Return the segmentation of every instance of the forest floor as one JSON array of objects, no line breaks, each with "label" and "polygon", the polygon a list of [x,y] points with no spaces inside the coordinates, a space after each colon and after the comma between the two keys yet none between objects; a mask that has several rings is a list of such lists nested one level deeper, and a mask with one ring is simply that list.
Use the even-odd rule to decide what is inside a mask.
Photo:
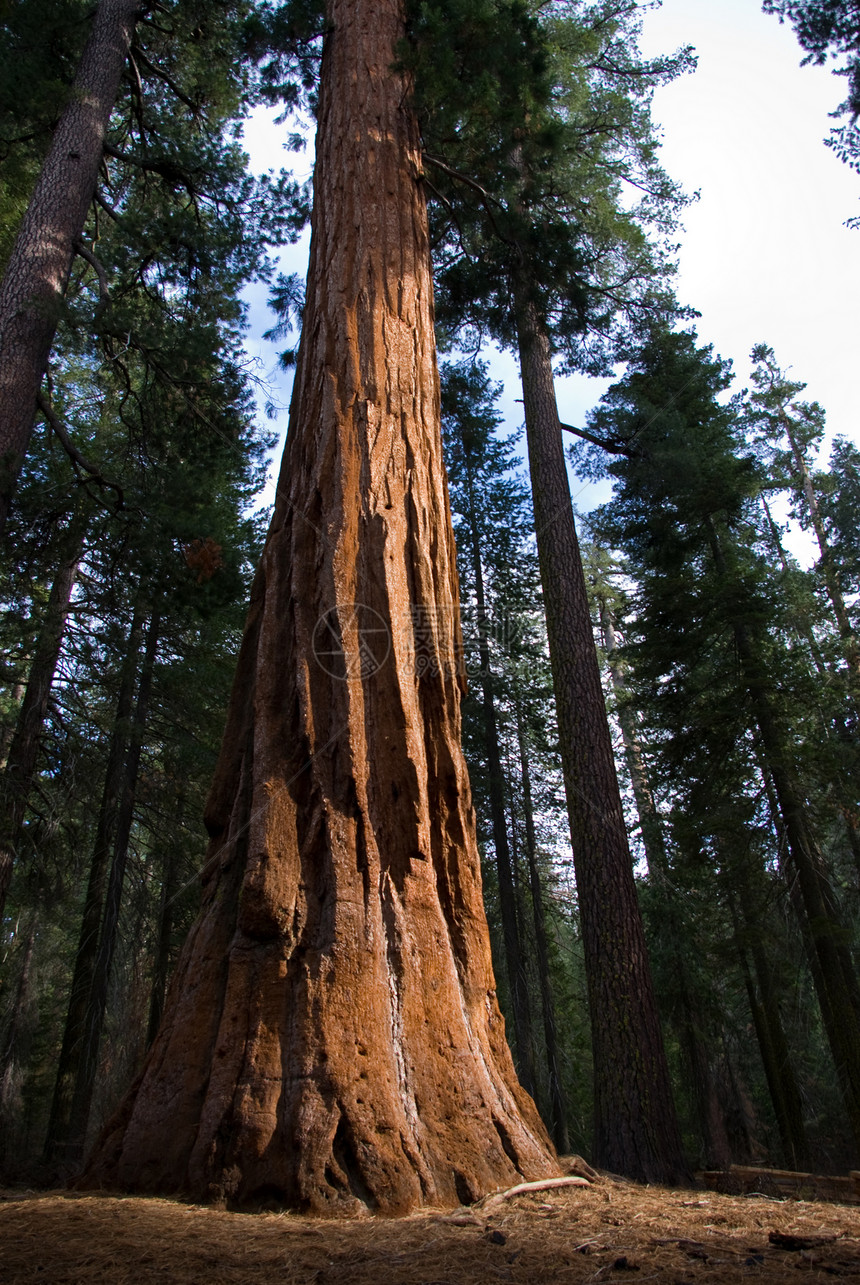
[{"label": "forest floor", "polygon": [[42,1281],[55,1285],[145,1285],[151,1282],[208,1285],[469,1285],[569,1283],[658,1281],[666,1285],[707,1285],[712,1282],[756,1281],[770,1285],[860,1279],[860,1207],[851,1205],[651,1187],[604,1179],[595,1185],[522,1194],[486,1210],[426,1211],[402,1219],[329,1221],[276,1213],[244,1214],[164,1200],[50,1192],[0,1192],[0,1282],[13,1285]]}]

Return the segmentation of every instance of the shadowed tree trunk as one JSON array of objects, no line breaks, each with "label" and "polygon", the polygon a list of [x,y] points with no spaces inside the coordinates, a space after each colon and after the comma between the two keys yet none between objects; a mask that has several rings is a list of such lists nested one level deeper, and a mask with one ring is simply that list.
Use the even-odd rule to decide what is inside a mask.
[{"label": "shadowed tree trunk", "polygon": [[538,551],[558,721],[565,791],[571,832],[589,998],[595,1085],[595,1162],[620,1174],[648,1181],[670,1183],[688,1180],[654,995],[592,629],[582,562],[575,527],[554,389],[549,338],[522,271],[515,285],[515,305]]},{"label": "shadowed tree trunk", "polygon": [[26,1042],[27,1013],[33,1001],[32,990],[32,963],[38,928],[38,914],[34,912],[31,917],[24,946],[14,1001],[4,1030],[0,1035],[0,1144],[0,1166],[9,1162],[20,1148],[15,1144],[21,1142],[16,1136],[19,1130],[22,1113],[20,1095],[23,1070],[27,1065],[26,1049],[22,1050],[22,1043]]},{"label": "shadowed tree trunk", "polygon": [[649,779],[635,713],[630,704],[623,661],[619,655],[614,616],[610,604],[603,598],[599,598],[599,609],[601,630],[612,687],[616,700],[616,712],[621,732],[624,752],[639,819],[641,837],[650,877],[669,883],[669,865],[665,845],[662,825]]},{"label": "shadowed tree trunk", "polygon": [[473,480],[470,468],[466,481],[468,511],[465,516],[469,531],[469,542],[476,601],[482,715],[493,842],[499,890],[499,904],[514,1031],[514,1044],[520,1081],[532,1095],[535,1090],[535,1059],[526,971],[518,916],[514,866],[508,836],[505,802],[505,775],[502,763],[493,676],[490,658],[490,635]]},{"label": "shadowed tree trunk", "polygon": [[[147,1048],[152,1044],[157,1034],[163,1012],[172,957],[172,945],[174,930],[174,905],[182,890],[179,885],[180,871],[180,851],[178,846],[171,846],[166,854],[162,871],[162,887],[159,907],[157,937],[153,963],[146,1042]],[[184,797],[179,793],[176,814],[178,822],[182,825],[185,813]]]},{"label": "shadowed tree trunk", "polygon": [[68,1162],[69,1131],[73,1096],[83,1050],[84,1027],[94,972],[119,800],[121,795],[137,673],[144,612],[138,597],[130,627],[126,650],[120,674],[120,683],[84,902],[63,1038],[58,1064],[44,1153],[45,1162]]},{"label": "shadowed tree trunk", "polygon": [[0,920],[3,914],[13,872],[16,853],[22,836],[26,811],[37,763],[42,734],[67,621],[70,603],[83,547],[84,531],[82,522],[74,521],[69,537],[69,545],[53,582],[2,779],[2,815],[0,819]]},{"label": "shadowed tree trunk", "polygon": [[531,1100],[516,1081],[495,996],[468,780],[460,748],[458,585],[442,458],[426,213],[419,178],[419,140],[405,82],[392,69],[404,25],[398,0],[331,0],[321,79],[311,261],[290,426],[273,521],[254,587],[222,749],[206,815],[212,843],[203,878],[203,907],[175,972],[160,1031],[139,1080],[94,1151],[83,1181],[248,1204],[264,1199],[323,1213],[402,1212],[422,1203],[453,1204],[517,1180],[558,1173],[551,1146]]},{"label": "shadowed tree trunk", "polygon": [[[814,954],[811,968],[828,1041],[842,1084],[846,1114],[856,1149],[860,1152],[860,998],[856,973],[827,867],[810,819],[804,793],[771,700],[765,669],[756,647],[754,635],[744,620],[737,620],[733,629],[741,674],[759,734],[764,769],[771,783],[774,805],[784,833],[787,854],[795,872],[802,906],[801,924],[808,931]],[[728,557],[732,552],[730,544],[725,550],[712,517],[707,517],[706,523],[714,564],[723,582],[729,579]]]},{"label": "shadowed tree trunk", "polygon": [[559,1152],[565,1154],[570,1148],[565,1097],[563,1087],[554,998],[549,963],[549,947],[542,884],[537,858],[537,850],[530,768],[521,701],[515,695],[515,706],[522,789],[522,802],[527,856],[535,933],[535,941],[548,1071],[553,1140]]},{"label": "shadowed tree trunk", "polygon": [[603,643],[612,686],[616,699],[616,712],[638,817],[642,841],[651,884],[659,889],[663,900],[660,929],[665,941],[676,990],[675,1012],[669,1015],[685,1059],[694,1097],[698,1125],[704,1149],[703,1156],[705,1167],[727,1169],[732,1159],[723,1110],[713,1072],[709,1046],[687,981],[683,946],[684,936],[661,821],[650,782],[634,709],[630,705],[624,664],[619,654],[613,610],[604,597],[598,600]]},{"label": "shadowed tree trunk", "polygon": [[133,821],[141,755],[150,702],[159,641],[160,615],[155,610],[149,622],[135,708],[130,730],[117,812],[112,861],[108,879],[97,952],[93,964],[92,977],[83,1026],[77,1073],[71,1105],[67,1149],[67,1158],[78,1161],[83,1153],[98,1068],[98,1058],[114,956],[119,932],[119,920]]},{"label": "shadowed tree trunk", "polygon": [[[770,964],[755,936],[750,933],[750,940],[758,983],[757,991],[743,944],[738,943],[738,955],[768,1088],[776,1119],[785,1161],[788,1167],[797,1171],[808,1170],[811,1162],[803,1120],[802,1100],[791,1062],[787,1043],[772,982]],[[756,932],[757,926],[748,924],[746,930]]]},{"label": "shadowed tree trunk", "polygon": [[28,445],[36,409],[36,398],[46,367],[77,241],[82,234],[103,154],[103,142],[119,86],[141,0],[100,0],[70,96],[59,120],[0,285],[0,532],[5,524],[8,506]]}]

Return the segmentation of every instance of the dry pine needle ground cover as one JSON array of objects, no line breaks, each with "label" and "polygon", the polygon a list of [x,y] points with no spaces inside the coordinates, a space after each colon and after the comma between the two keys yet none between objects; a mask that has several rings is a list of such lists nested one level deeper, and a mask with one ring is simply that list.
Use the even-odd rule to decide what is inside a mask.
[{"label": "dry pine needle ground cover", "polygon": [[522,1194],[486,1209],[425,1212],[398,1220],[321,1221],[289,1214],[243,1214],[161,1200],[61,1193],[0,1193],[0,1281],[7,1285],[44,1281],[54,1285],[145,1285],[149,1282],[303,1285],[493,1285],[496,1281],[537,1285],[544,1282],[657,1281],[670,1285],[700,1285],[722,1281],[799,1282],[860,1279],[860,1209],[855,1206],[655,1188],[604,1180],[592,1186]]}]

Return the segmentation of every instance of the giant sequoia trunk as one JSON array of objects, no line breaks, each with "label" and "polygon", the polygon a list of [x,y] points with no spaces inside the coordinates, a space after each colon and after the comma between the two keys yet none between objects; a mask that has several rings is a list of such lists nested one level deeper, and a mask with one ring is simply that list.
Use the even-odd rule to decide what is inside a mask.
[{"label": "giant sequoia trunk", "polygon": [[263,1198],[318,1212],[404,1211],[419,1204],[466,1201],[500,1185],[557,1172],[552,1149],[531,1101],[516,1081],[495,996],[468,781],[459,743],[459,633],[455,560],[441,450],[427,227],[418,168],[418,136],[404,81],[391,70],[403,26],[399,0],[331,0],[321,82],[311,262],[291,421],[273,521],[255,585],[207,821],[213,839],[204,875],[203,908],[178,965],[160,1030],[141,1077],[91,1157],[85,1181],[248,1204]]},{"label": "giant sequoia trunk", "polygon": [[679,1182],[689,1178],[676,1117],[636,891],[587,598],[586,586],[574,521],[556,403],[548,335],[522,272],[514,290],[533,501],[568,814],[570,823],[589,1000],[595,1083],[595,1162],[629,1177],[660,1182]]},{"label": "giant sequoia trunk", "polygon": [[0,530],[7,519],[8,504],[28,445],[36,409],[36,398],[46,367],[77,241],[81,237],[103,155],[103,142],[121,80],[141,0],[100,0],[69,100],[62,113],[0,285]]}]

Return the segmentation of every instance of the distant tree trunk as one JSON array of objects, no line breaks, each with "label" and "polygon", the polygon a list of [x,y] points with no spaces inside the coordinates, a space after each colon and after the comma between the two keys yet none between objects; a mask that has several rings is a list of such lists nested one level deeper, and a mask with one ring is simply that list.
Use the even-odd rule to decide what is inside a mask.
[{"label": "distant tree trunk", "polygon": [[73,1158],[68,1153],[74,1087],[79,1075],[87,1010],[98,951],[99,933],[104,907],[107,877],[116,830],[117,810],[122,791],[143,624],[143,608],[138,597],[131,624],[119,682],[119,688],[86,891],[62,1045],[58,1064],[44,1153],[45,1162],[66,1166]]},{"label": "distant tree trunk", "polygon": [[31,435],[39,387],[45,371],[74,254],[75,242],[81,235],[95,188],[107,126],[117,95],[141,0],[100,0],[72,89],[54,132],[53,139],[27,209],[0,286],[0,533],[5,523],[9,503]]},{"label": "distant tree trunk", "polygon": [[703,1161],[706,1168],[728,1169],[733,1159],[723,1108],[714,1077],[709,1046],[699,1028],[697,1017],[693,1010],[688,990],[681,979],[683,1020],[679,1024],[679,1035],[693,1089],[700,1133],[704,1147]]},{"label": "distant tree trunk", "polygon": [[592,629],[584,574],[575,527],[554,389],[549,338],[523,277],[515,283],[515,302],[535,521],[580,913],[589,998],[595,1078],[595,1162],[623,1175],[648,1181],[671,1183],[688,1180],[654,995]]},{"label": "distant tree trunk", "polygon": [[797,479],[804,498],[820,553],[820,567],[839,632],[844,657],[849,669],[853,674],[853,691],[857,695],[857,681],[860,677],[860,648],[850,620],[841,586],[838,569],[835,564],[818,504],[813,479],[808,467],[804,453],[787,416],[781,411],[779,419],[789,443],[794,461]]},{"label": "distant tree trunk", "polygon": [[511,999],[517,1066],[520,1081],[530,1094],[535,1093],[535,1069],[534,1048],[526,972],[519,927],[514,873],[508,835],[505,801],[505,776],[502,764],[489,644],[489,628],[479,533],[476,516],[476,500],[470,478],[467,485],[469,507],[468,520],[472,569],[475,586],[484,743],[487,761],[489,799],[506,967]]},{"label": "distant tree trunk", "polygon": [[9,1158],[9,1145],[19,1112],[20,1103],[16,1101],[19,1091],[23,1058],[21,1044],[31,997],[32,963],[39,922],[38,914],[34,912],[30,918],[24,943],[14,1000],[3,1030],[0,1048],[0,1163],[5,1163]]},{"label": "distant tree trunk", "polygon": [[[853,963],[824,859],[811,825],[800,782],[773,709],[762,664],[747,624],[741,619],[734,625],[734,635],[742,676],[758,731],[766,772],[772,784],[774,804],[783,829],[788,855],[795,871],[805,919],[815,957],[812,973],[830,1047],[842,1083],[846,1112],[856,1147],[860,1150],[860,997]],[[713,519],[706,519],[715,569],[725,582],[729,574],[726,554]]]},{"label": "distant tree trunk", "polygon": [[405,81],[392,69],[405,28],[399,0],[331,0],[321,74],[312,244],[300,354],[275,513],[255,586],[206,823],[213,839],[204,873],[204,903],[171,984],[161,1028],[139,1081],[97,1146],[82,1181],[248,1204],[263,1200],[323,1213],[405,1211],[417,1205],[467,1202],[503,1184],[558,1173],[552,1148],[531,1100],[517,1083],[495,996],[469,787],[460,745],[461,652],[455,555],[442,459],[428,235],[420,174],[418,132]]},{"label": "distant tree trunk", "polygon": [[731,1165],[732,1157],[724,1114],[712,1068],[712,1056],[707,1037],[701,1028],[699,1009],[687,983],[683,945],[683,927],[678,909],[676,889],[673,884],[662,824],[650,782],[634,710],[629,706],[625,670],[619,654],[614,615],[605,598],[599,601],[601,631],[613,690],[617,701],[616,710],[638,815],[640,831],[651,885],[660,890],[664,908],[659,925],[677,987],[677,1006],[669,1018],[686,1062],[694,1097],[698,1129],[703,1143],[705,1167],[725,1169]]},{"label": "distant tree trunk", "polygon": [[33,782],[44,725],[68,616],[69,607],[83,546],[83,529],[79,522],[71,531],[70,545],[58,569],[49,597],[2,780],[3,809],[0,818],[0,920],[3,914],[14,867],[15,855],[22,836],[27,805]]},{"label": "distant tree trunk", "polygon": [[121,905],[134,813],[140,761],[149,709],[159,640],[160,616],[156,610],[149,621],[135,708],[129,732],[128,745],[119,797],[112,860],[108,879],[98,944],[82,1033],[80,1056],[71,1107],[68,1136],[67,1157],[72,1162],[80,1159],[85,1143],[98,1067],[98,1057],[118,934]]},{"label": "distant tree trunk", "polygon": [[[843,819],[846,835],[857,873],[860,879],[860,833],[857,822],[856,805],[852,796],[854,783],[838,774],[831,783],[835,804]],[[822,556],[820,565],[829,571],[837,596],[836,602],[830,592],[832,606],[841,601],[843,614],[845,606],[825,531],[818,510],[814,489],[812,494],[817,520],[816,532]],[[820,675],[827,673],[827,667],[808,619],[804,614],[796,625],[798,636],[804,640],[809,649],[815,670]],[[784,571],[788,569],[788,562],[773,518],[764,493],[760,496],[774,547],[778,554]],[[846,719],[837,715],[834,720],[836,735],[848,741],[852,737]],[[836,614],[844,642],[846,636],[837,610]],[[810,489],[813,483],[810,477],[809,483]]]},{"label": "distant tree trunk", "polygon": [[[4,772],[6,768],[10,749],[14,738],[16,727],[16,720],[10,719],[0,730],[0,773]],[[9,693],[10,704],[14,708],[19,706],[26,690],[26,682],[22,678],[12,684]]]},{"label": "distant tree trunk", "polygon": [[[147,1049],[153,1043],[161,1022],[170,970],[172,945],[174,929],[174,904],[181,890],[179,886],[180,854],[176,846],[171,846],[167,852],[162,873],[162,883],[159,908],[156,946],[154,955],[146,1043]],[[184,801],[180,793],[177,803],[177,821],[181,826],[184,816]]]},{"label": "distant tree trunk", "polygon": [[554,997],[549,968],[549,947],[543,898],[543,890],[537,858],[537,846],[529,758],[520,699],[516,698],[517,735],[521,770],[522,796],[527,858],[534,920],[536,952],[548,1069],[553,1140],[559,1152],[563,1154],[570,1150],[566,1105],[564,1096]]},{"label": "distant tree trunk", "polygon": [[640,830],[647,864],[652,877],[668,876],[668,862],[662,826],[645,764],[645,759],[634,712],[628,703],[626,678],[619,654],[613,613],[606,600],[601,600],[599,608],[602,635],[611,681],[617,704],[616,710],[621,731],[624,750],[640,824]]},{"label": "distant tree trunk", "polygon": [[807,1171],[811,1163],[802,1112],[802,1101],[791,1063],[785,1034],[780,1017],[769,965],[760,946],[751,938],[758,989],[750,970],[745,949],[739,944],[739,958],[757,1039],[782,1146],[784,1162],[795,1171]]}]

